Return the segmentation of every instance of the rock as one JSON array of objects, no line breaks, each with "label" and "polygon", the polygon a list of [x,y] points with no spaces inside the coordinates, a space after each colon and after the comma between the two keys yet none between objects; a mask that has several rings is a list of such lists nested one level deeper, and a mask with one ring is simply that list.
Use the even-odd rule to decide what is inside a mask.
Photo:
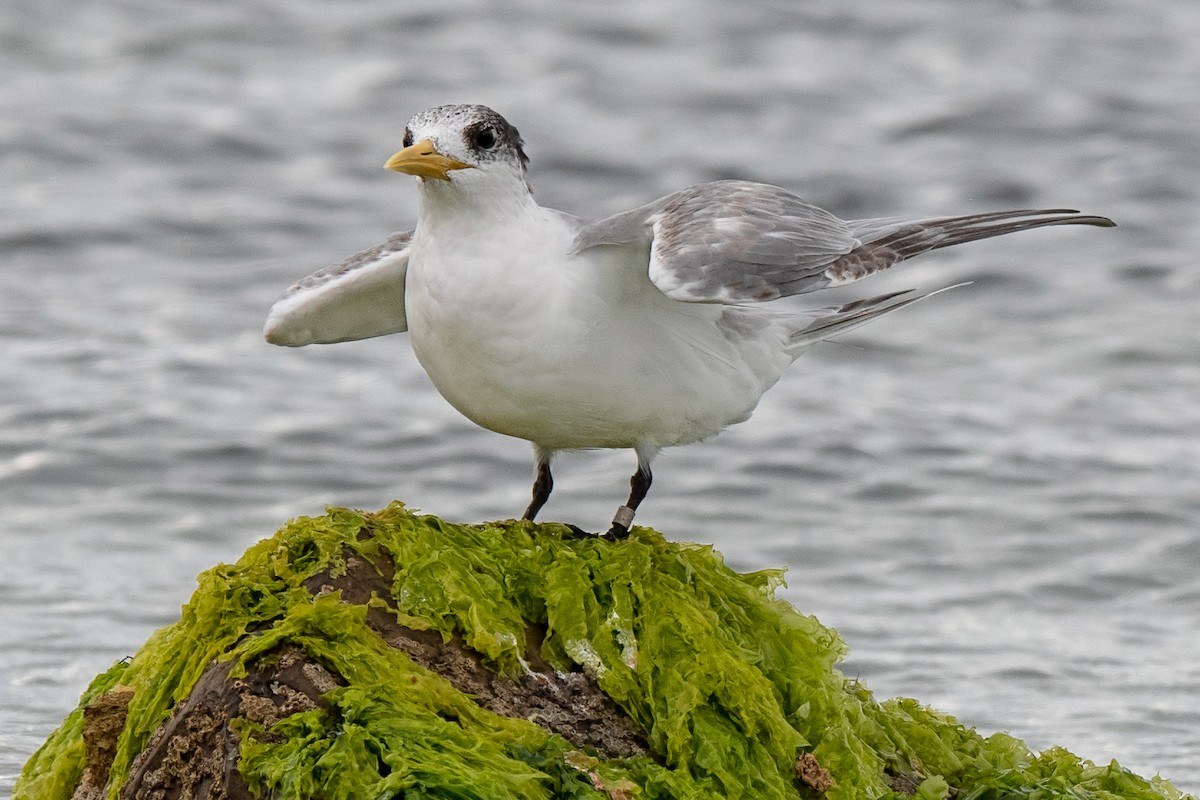
[{"label": "rock", "polygon": [[335,509],[323,517],[299,519],[249,550],[237,564],[209,569],[178,622],[155,633],[132,660],[119,663],[92,683],[77,709],[30,760],[14,792],[17,799],[120,798],[746,798],[983,797],[1176,798],[1179,794],[1163,780],[1145,780],[1113,764],[1094,766],[1058,748],[1037,754],[1004,733],[986,737],[909,699],[876,702],[866,688],[836,671],[844,648],[837,634],[773,596],[780,573],[735,574],[711,548],[669,542],[641,527],[627,541],[578,540],[562,525],[513,522],[460,526],[412,513],[398,503],[374,514]]},{"label": "rock", "polygon": [[127,715],[128,705],[134,694],[132,687],[118,685],[97,698],[83,709],[84,724],[82,735],[85,751],[85,766],[82,777],[73,795],[73,800],[100,800],[104,795],[104,790],[108,782],[108,774],[115,757],[117,741],[124,728]]}]

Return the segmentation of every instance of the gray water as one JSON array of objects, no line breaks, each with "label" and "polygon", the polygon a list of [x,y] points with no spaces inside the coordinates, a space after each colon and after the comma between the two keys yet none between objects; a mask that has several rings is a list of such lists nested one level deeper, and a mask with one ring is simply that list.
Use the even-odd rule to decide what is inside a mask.
[{"label": "gray water", "polygon": [[[1078,207],[1118,219],[1119,229],[1054,229],[954,248],[841,291],[839,298],[973,281],[810,353],[766,396],[753,419],[710,442],[668,452],[656,464],[656,486],[638,518],[678,539],[714,543],[737,569],[789,567],[788,599],[841,631],[852,651],[843,668],[882,696],[914,696],[975,726],[1171,778],[1183,789],[1200,792],[1200,55],[1200,5],[1192,0],[935,0],[541,3],[243,1],[239,2],[9,0],[0,11],[0,791],[7,793],[25,759],[73,706],[88,680],[176,617],[200,570],[239,554],[291,516],[319,513],[326,503],[376,509],[395,498],[456,521],[511,517],[525,507],[533,468],[527,444],[475,429],[437,396],[400,336],[323,348],[273,349],[259,335],[266,308],[289,282],[412,224],[417,200],[411,180],[380,169],[412,112],[443,102],[486,102],[520,127],[532,157],[531,182],[542,203],[587,216],[623,209],[698,181],[731,176],[782,184],[846,217],[956,213],[1035,205]],[[566,457],[544,517],[600,528],[623,497],[633,459],[625,452]]]}]

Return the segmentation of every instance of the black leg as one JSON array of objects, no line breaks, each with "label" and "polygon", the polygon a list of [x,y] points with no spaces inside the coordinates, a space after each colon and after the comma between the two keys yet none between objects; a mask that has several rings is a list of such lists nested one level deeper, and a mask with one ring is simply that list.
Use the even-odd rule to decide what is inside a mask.
[{"label": "black leg", "polygon": [[537,471],[532,490],[532,500],[523,515],[522,519],[532,521],[548,499],[553,489],[553,480],[549,460],[538,459]]},{"label": "black leg", "polygon": [[651,486],[653,477],[649,465],[639,459],[639,465],[637,471],[631,476],[630,483],[631,490],[626,504],[618,509],[614,517],[612,526],[605,536],[615,540],[628,537],[631,524],[636,510],[647,494]]}]

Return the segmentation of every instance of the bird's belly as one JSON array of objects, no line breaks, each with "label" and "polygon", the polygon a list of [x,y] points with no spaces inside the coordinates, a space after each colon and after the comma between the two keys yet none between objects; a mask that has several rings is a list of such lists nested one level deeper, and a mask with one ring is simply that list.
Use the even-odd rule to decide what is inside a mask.
[{"label": "bird's belly", "polygon": [[550,428],[568,425],[577,414],[579,395],[588,393],[582,386],[578,392],[566,391],[562,377],[568,374],[560,354],[565,342],[544,340],[544,331],[522,319],[510,317],[492,318],[485,322],[479,319],[411,327],[414,352],[442,396],[459,411],[478,425],[505,434],[533,440]]},{"label": "bird's belly", "polygon": [[474,308],[470,314],[454,314],[425,298],[409,316],[413,345],[418,359],[443,397],[474,423],[497,432],[528,440],[548,449],[660,447],[699,441],[748,416],[765,387],[749,375],[714,324],[698,317],[686,317],[666,327],[652,316],[656,310],[610,309],[602,316],[545,313],[547,306]]}]

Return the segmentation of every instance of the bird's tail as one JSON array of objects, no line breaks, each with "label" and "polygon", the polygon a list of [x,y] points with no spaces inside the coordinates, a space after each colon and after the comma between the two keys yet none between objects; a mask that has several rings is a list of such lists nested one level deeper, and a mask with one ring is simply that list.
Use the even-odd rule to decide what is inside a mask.
[{"label": "bird's tail", "polygon": [[[1025,209],[1019,210],[914,220],[892,219],[873,219],[852,221],[847,223],[854,235],[864,243],[860,247],[864,254],[887,251],[895,263],[929,251],[973,241],[1041,227],[1065,225],[1086,225],[1102,227],[1114,227],[1115,223],[1105,217],[1081,214],[1074,209]],[[856,255],[853,250],[848,256]]]},{"label": "bird's tail", "polygon": [[789,348],[796,355],[817,342],[824,341],[850,331],[883,315],[945,291],[967,285],[968,281],[921,294],[914,294],[913,290],[900,291],[854,301],[841,306],[824,309],[815,313],[819,314],[809,325],[792,333],[788,341]]}]

